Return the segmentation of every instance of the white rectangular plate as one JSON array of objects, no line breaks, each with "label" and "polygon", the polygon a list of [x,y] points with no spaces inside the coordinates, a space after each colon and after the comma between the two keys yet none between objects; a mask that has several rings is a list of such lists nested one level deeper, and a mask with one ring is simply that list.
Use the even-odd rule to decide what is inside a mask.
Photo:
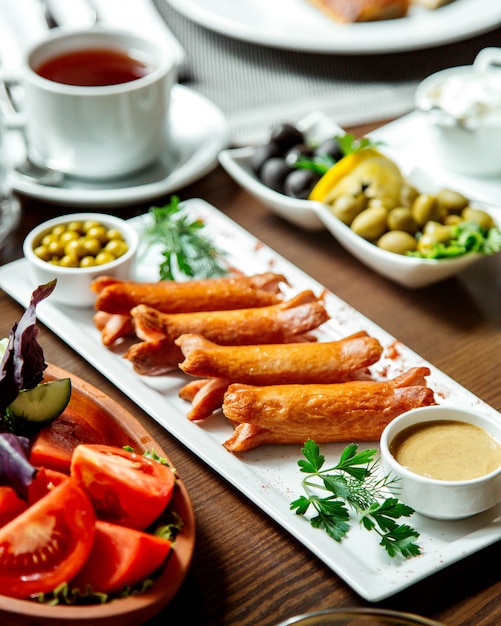
[{"label": "white rectangular plate", "polygon": [[[56,306],[48,299],[37,306],[37,318],[75,350],[167,430],[280,524],[323,561],[361,596],[373,603],[392,595],[443,568],[501,539],[500,506],[473,518],[455,522],[437,522],[415,514],[410,522],[420,533],[421,556],[408,560],[390,559],[378,544],[377,536],[354,525],[343,543],[337,543],[320,530],[313,529],[307,520],[290,511],[290,502],[301,495],[301,475],[296,464],[301,455],[299,446],[265,446],[238,456],[226,451],[222,444],[233,431],[222,414],[216,414],[200,425],[189,421],[185,416],[190,405],[178,398],[178,390],[188,380],[181,372],[159,377],[141,377],[135,373],[127,360],[102,345],[100,334],[92,322],[93,309]],[[393,377],[410,367],[426,365],[430,368],[429,385],[435,390],[437,401],[474,409],[501,420],[499,413],[431,365],[332,293],[326,292],[325,302],[331,318],[317,333],[320,340],[338,339],[360,330],[365,330],[380,341],[385,349],[383,357],[372,369],[375,378]],[[323,287],[255,238],[213,207],[200,200],[190,200],[184,204],[190,213],[203,219],[215,244],[227,253],[229,263],[248,274],[270,271],[282,273],[291,284],[284,291],[287,296],[310,288],[319,295],[325,291]],[[35,285],[29,282],[26,261],[22,259],[0,268],[0,286],[26,308]],[[158,280],[158,257],[152,252],[138,264],[136,279]],[[330,460],[338,457],[344,445],[322,445],[322,453]],[[140,230],[147,215],[132,220]],[[377,443],[359,447],[377,447]]]}]

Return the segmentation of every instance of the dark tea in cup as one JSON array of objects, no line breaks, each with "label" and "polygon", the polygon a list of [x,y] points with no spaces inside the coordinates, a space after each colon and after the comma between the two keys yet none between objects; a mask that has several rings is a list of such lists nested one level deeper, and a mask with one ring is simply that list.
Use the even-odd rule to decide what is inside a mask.
[{"label": "dark tea in cup", "polygon": [[39,66],[33,68],[38,75],[54,82],[77,86],[107,86],[131,82],[148,74],[151,70],[145,63],[131,56],[123,50],[108,48],[93,48],[91,49],[79,49],[66,51],[42,62]]}]

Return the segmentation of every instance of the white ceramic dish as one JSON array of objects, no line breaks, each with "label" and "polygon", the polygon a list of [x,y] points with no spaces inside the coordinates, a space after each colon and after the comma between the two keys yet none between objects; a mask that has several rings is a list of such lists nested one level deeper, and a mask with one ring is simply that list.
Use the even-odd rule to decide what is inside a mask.
[{"label": "white ceramic dish", "polygon": [[327,17],[306,0],[238,0],[166,0],[176,10],[198,24],[227,36],[263,45],[295,50],[322,53],[345,53],[358,54],[394,52],[419,49],[445,44],[464,39],[496,28],[501,22],[501,4],[488,0],[455,0],[450,4],[433,11],[414,8],[406,18],[369,23],[339,24]]},{"label": "white ceramic dish", "polygon": [[[176,84],[172,91],[170,125],[172,151],[168,150],[150,167],[139,173],[124,178],[107,181],[87,181],[75,178],[67,178],[60,187],[42,184],[15,171],[9,171],[9,183],[15,191],[42,200],[58,204],[93,208],[97,206],[123,206],[144,201],[170,193],[197,180],[212,170],[217,164],[217,154],[226,146],[229,139],[229,129],[224,115],[214,104],[194,91]],[[10,131],[6,137],[8,164],[9,168],[23,161],[26,155],[25,146],[19,131]]]},{"label": "white ceramic dish", "polygon": [[484,178],[501,176],[501,78],[498,67],[501,63],[501,48],[485,48],[479,52],[472,65],[446,68],[427,77],[417,87],[415,99],[417,109],[422,111],[426,120],[431,143],[444,166],[459,173]]},{"label": "white ceramic dish", "polygon": [[[392,253],[379,248],[356,234],[332,214],[323,203],[292,198],[271,189],[259,181],[253,172],[251,166],[251,158],[254,152],[254,147],[239,148],[223,150],[219,156],[220,163],[237,182],[256,198],[271,208],[273,212],[290,222],[305,229],[314,231],[327,228],[340,244],[369,268],[403,286],[412,289],[425,287],[455,275],[479,260],[481,256],[473,254],[450,259],[421,259]],[[297,124],[310,140],[314,136],[323,139],[345,132],[334,125],[322,113],[314,113]],[[407,178],[423,191],[431,191],[438,188],[438,184],[423,169],[415,168],[406,174]]]},{"label": "white ceramic dish", "polygon": [[[389,558],[370,534],[354,526],[346,540],[339,544],[290,511],[290,502],[301,494],[301,476],[297,466],[301,451],[295,446],[264,446],[238,457],[226,451],[221,444],[232,434],[232,428],[221,415],[215,415],[200,426],[186,418],[188,405],[177,396],[187,379],[180,372],[160,377],[139,377],[121,354],[103,347],[100,335],[92,321],[93,309],[73,309],[52,303],[49,298],[37,307],[37,317],[43,323],[205,462],[249,498],[249,505],[258,506],[311,551],[358,593],[369,601],[378,601],[410,586],[437,571],[501,539],[500,505],[467,521],[440,522],[415,516],[410,522],[419,530],[423,554],[410,563]],[[308,288],[325,296],[325,305],[332,318],[317,332],[320,340],[340,338],[364,329],[379,340],[385,349],[381,362],[371,368],[375,377],[394,376],[411,367],[426,365],[431,369],[429,384],[435,390],[439,401],[484,413],[499,421],[499,413],[399,342],[397,358],[393,353],[396,339],[333,294],[287,261],[214,208],[199,199],[184,203],[191,215],[203,218],[217,247],[226,251],[229,264],[244,272],[261,272],[270,270],[284,274],[290,283],[286,296]],[[22,259],[0,268],[0,287],[26,307],[32,291],[25,277],[26,261]],[[137,268],[136,277],[142,280],[157,280],[159,256],[152,250]],[[322,446],[322,453],[329,457],[338,458],[344,446],[331,444]],[[135,218],[132,222],[140,229],[143,218]],[[378,447],[372,441],[369,447]]]},{"label": "white ceramic dish", "polygon": [[460,191],[470,198],[476,201],[488,204],[494,213],[498,213],[501,195],[501,177],[495,176],[489,178],[460,174],[446,168],[433,148],[427,129],[425,116],[420,112],[416,111],[400,118],[374,131],[370,136],[374,139],[384,142],[385,153],[396,159],[404,171],[410,172],[415,168],[426,164],[426,170],[433,173],[433,177],[443,185]]},{"label": "white ceramic dish", "polygon": [[[112,276],[123,279],[128,277],[133,269],[139,243],[139,237],[137,232],[128,221],[109,215],[97,213],[76,213],[57,217],[42,223],[29,232],[23,243],[23,253],[28,262],[29,274],[33,290],[39,285],[47,283],[56,278],[57,282],[51,297],[54,301],[71,306],[91,306],[94,302],[96,295],[90,288],[92,281],[100,275]],[[56,226],[76,221],[83,222],[87,220],[97,221],[108,229],[116,229],[120,231],[128,246],[128,250],[121,256],[109,263],[85,268],[54,265],[41,259],[34,253],[34,249],[39,245],[44,235],[49,233]]]},{"label": "white ceramic dish", "polygon": [[395,488],[396,495],[420,513],[435,519],[452,520],[465,518],[486,511],[501,501],[501,467],[480,477],[467,480],[439,480],[415,473],[399,463],[391,452],[392,441],[406,428],[438,420],[462,422],[476,426],[486,431],[496,442],[501,442],[501,423],[491,419],[481,413],[468,411],[449,406],[430,406],[409,411],[394,419],[385,429],[380,440],[382,465],[385,471],[398,479]]}]

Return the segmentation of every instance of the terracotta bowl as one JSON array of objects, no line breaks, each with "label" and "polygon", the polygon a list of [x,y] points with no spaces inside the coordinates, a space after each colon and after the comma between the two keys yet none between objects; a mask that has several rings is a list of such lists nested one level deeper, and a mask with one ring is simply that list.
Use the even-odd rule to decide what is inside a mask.
[{"label": "terracotta bowl", "polygon": [[[0,623],[12,626],[47,626],[84,624],[114,626],[140,626],[164,608],[178,591],[190,567],[195,543],[195,519],[190,499],[182,480],[178,478],[171,506],[183,519],[184,525],[176,540],[175,546],[153,586],[145,593],[100,605],[72,606],[61,605],[51,606],[27,600],[20,600],[0,595]],[[98,415],[110,445],[132,445],[137,451],[154,450],[170,462],[166,453],[140,423],[119,404],[88,383],[58,367],[50,365],[46,371],[46,379],[52,379],[70,377],[72,382],[72,394],[69,406],[78,412],[85,414],[91,411]]]}]

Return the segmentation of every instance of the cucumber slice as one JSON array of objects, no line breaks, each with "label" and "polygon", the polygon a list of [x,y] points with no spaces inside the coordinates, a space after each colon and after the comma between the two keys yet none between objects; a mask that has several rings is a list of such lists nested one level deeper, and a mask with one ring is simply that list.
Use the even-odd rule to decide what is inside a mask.
[{"label": "cucumber slice", "polygon": [[71,396],[71,378],[64,378],[56,380],[42,383],[31,389],[21,390],[15,400],[9,405],[8,410],[14,417],[23,419],[29,422],[41,423],[50,421],[54,419],[62,413],[68,404]]}]

